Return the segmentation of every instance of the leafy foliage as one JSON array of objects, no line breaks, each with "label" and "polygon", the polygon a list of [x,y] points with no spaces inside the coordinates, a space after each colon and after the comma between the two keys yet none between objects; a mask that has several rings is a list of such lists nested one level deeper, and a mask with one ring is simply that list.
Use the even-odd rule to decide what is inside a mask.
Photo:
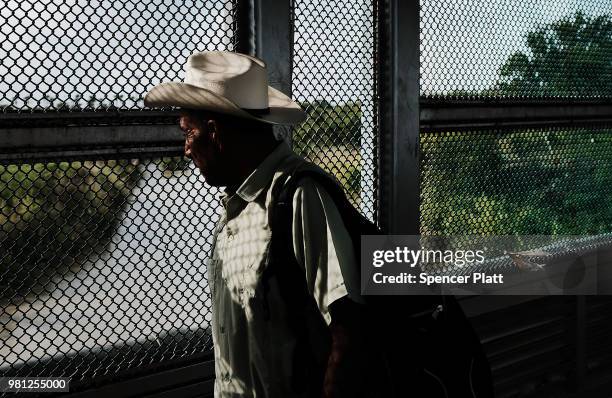
[{"label": "leafy foliage", "polygon": [[[612,130],[578,129],[543,129],[532,130],[456,132],[452,131],[421,135],[422,161],[422,233],[431,235],[492,234],[544,234],[549,235],[592,234],[608,232],[612,229],[612,200],[608,186],[612,186]],[[499,80],[495,87],[483,93],[471,93],[478,97],[584,97],[595,98],[612,95],[612,22],[608,16],[589,18],[579,11],[573,17],[560,20],[528,34],[526,40],[531,53],[515,52],[499,69]]]},{"label": "leafy foliage", "polygon": [[527,94],[537,96],[601,98],[612,95],[612,64],[610,60],[612,53],[612,20],[606,15],[590,18],[579,11],[571,18],[566,18],[548,25],[542,29],[528,33],[526,41],[531,53],[516,52],[500,67],[497,91],[502,94],[522,95]]},{"label": "leafy foliage", "polygon": [[338,146],[344,146],[359,147],[360,143],[362,123],[361,120],[362,114],[360,101],[349,101],[341,104],[333,105],[324,100],[301,104],[308,114],[308,119],[294,130],[293,137],[296,150],[306,155],[321,148],[326,148]]},{"label": "leafy foliage", "polygon": [[305,156],[323,168],[336,176],[346,189],[347,194],[355,205],[359,205],[361,180],[361,158],[360,151],[362,128],[362,116],[361,103],[357,101],[350,101],[334,105],[324,100],[301,104],[308,114],[308,119],[293,131],[293,142],[295,151]]},{"label": "leafy foliage", "polygon": [[612,226],[612,200],[609,189],[612,184],[612,131],[594,132],[587,129],[571,130],[547,130],[455,132],[427,134],[421,139],[423,157],[422,162],[422,233],[428,235],[501,235],[510,234],[577,235],[609,232]]}]

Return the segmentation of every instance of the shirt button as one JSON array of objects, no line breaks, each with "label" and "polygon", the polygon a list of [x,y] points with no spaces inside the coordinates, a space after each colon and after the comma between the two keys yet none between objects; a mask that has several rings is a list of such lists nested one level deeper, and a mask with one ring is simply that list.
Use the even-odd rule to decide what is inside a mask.
[{"label": "shirt button", "polygon": [[225,331],[224,326],[220,326],[219,330],[221,334],[225,333]]}]

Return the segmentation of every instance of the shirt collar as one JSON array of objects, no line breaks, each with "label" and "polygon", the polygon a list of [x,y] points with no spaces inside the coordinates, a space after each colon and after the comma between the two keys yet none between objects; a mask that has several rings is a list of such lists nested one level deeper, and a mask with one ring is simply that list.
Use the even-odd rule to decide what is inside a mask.
[{"label": "shirt collar", "polygon": [[[243,182],[236,190],[235,194],[246,202],[251,202],[255,200],[267,186],[273,177],[278,165],[289,156],[293,153],[291,149],[285,141],[281,141],[275,148]],[[234,195],[226,187],[225,192],[221,197],[225,205],[229,199]]]}]

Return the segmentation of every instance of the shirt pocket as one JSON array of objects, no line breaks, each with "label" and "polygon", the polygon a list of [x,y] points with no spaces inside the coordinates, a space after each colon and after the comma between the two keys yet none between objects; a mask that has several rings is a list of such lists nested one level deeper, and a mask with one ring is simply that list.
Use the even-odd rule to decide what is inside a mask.
[{"label": "shirt pocket", "polygon": [[267,254],[267,250],[270,240],[270,231],[264,228],[245,228],[228,233],[227,243],[224,261],[222,269],[222,278],[230,290],[232,296],[238,300],[244,308],[254,295],[261,281],[261,274],[265,265]]}]

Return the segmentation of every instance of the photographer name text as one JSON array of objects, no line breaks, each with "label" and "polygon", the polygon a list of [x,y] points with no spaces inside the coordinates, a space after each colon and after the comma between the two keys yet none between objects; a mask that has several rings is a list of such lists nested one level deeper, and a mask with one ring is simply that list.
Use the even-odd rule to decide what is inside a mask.
[{"label": "photographer name text", "polygon": [[489,274],[481,272],[476,272],[469,275],[432,275],[422,272],[417,275],[408,273],[401,273],[397,275],[388,275],[378,272],[373,274],[373,281],[377,284],[420,284],[429,286],[435,284],[466,284],[470,283],[491,284],[503,284],[503,274],[497,273]]}]

